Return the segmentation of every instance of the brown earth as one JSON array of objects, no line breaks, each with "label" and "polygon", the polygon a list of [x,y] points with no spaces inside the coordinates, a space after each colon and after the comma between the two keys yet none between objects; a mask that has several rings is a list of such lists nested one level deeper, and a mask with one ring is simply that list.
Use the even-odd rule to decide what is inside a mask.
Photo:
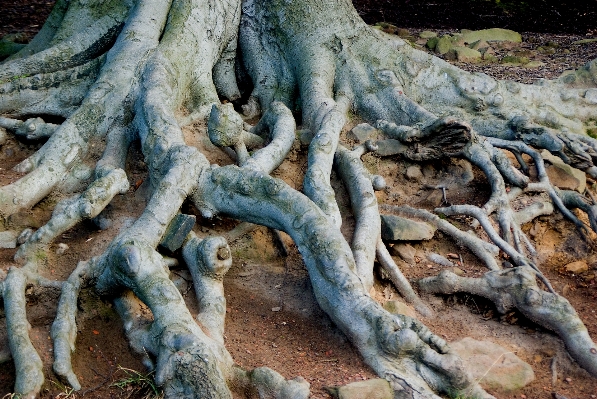
[{"label": "brown earth", "polygon": [[[283,233],[280,240],[271,230],[261,227],[230,242],[235,263],[225,279],[227,303],[226,345],[237,363],[246,367],[269,366],[289,378],[300,375],[311,383],[313,398],[328,398],[326,387],[374,377],[359,355],[316,304],[302,260],[291,240]],[[597,380],[590,377],[570,360],[560,340],[515,312],[500,317],[493,305],[480,298],[468,295],[423,298],[435,309],[436,318],[420,319],[436,333],[451,342],[467,336],[493,341],[511,350],[533,367],[537,379],[521,391],[513,393],[491,392],[499,398],[550,398],[553,391],[570,398],[596,398]],[[49,331],[55,312],[58,293],[33,291],[29,297],[28,310],[32,340],[44,360],[46,379],[42,398],[140,398],[149,393],[139,391],[142,384],[126,383],[123,390],[114,385],[129,376],[123,368],[147,375],[139,357],[130,351],[119,319],[109,302],[87,290],[82,293],[79,303],[77,350],[74,355],[74,368],[83,386],[82,392],[73,393],[61,384],[51,370],[52,353]],[[557,291],[573,304],[593,337],[597,337],[597,286],[595,278],[597,259],[593,243],[584,241],[570,223],[557,213],[524,226],[538,248],[541,267]],[[92,222],[85,222],[64,234],[50,249],[46,278],[65,280],[79,261],[102,253],[114,235],[143,210],[146,169],[138,149],[132,148],[129,158],[128,172],[132,187],[129,193],[114,200],[109,213],[114,225],[101,231]],[[430,209],[436,205],[437,195],[423,186],[436,184],[460,166],[455,161],[440,161],[424,165],[425,179],[415,184],[404,178],[409,163],[395,158],[378,158],[370,154],[363,158],[369,170],[385,177],[389,188],[377,194],[380,203],[395,205],[408,204]],[[564,70],[582,65],[597,54],[595,45],[572,45],[583,35],[525,34],[523,47],[535,48],[551,40],[559,44],[554,55],[535,55],[547,64],[541,71],[496,64],[479,65],[459,64],[463,68],[482,71],[498,77],[528,82],[540,75],[554,78]],[[456,245],[450,238],[437,233],[431,241],[411,243],[417,251],[415,264],[410,265],[396,257],[396,261],[411,280],[436,274],[443,268],[425,260],[428,252],[462,254],[465,276],[481,276],[486,270],[474,256]],[[8,11],[34,6],[36,11],[25,18],[21,12],[0,15],[15,15],[10,24],[0,23],[1,34],[25,30],[32,34],[39,28],[52,2],[27,1],[8,3]],[[0,184],[7,184],[20,176],[10,168],[39,148],[39,144],[24,144],[12,138],[0,148]],[[4,223],[7,230],[41,226],[50,216],[52,208],[65,192],[48,198],[31,210],[12,217]],[[475,181],[447,192],[449,202],[481,204],[488,198],[488,186],[483,174],[475,169]],[[297,142],[291,154],[274,174],[299,190],[306,165],[305,148]],[[212,161],[223,165],[231,162],[227,155],[209,143],[203,123],[184,128],[187,141],[203,150]],[[227,234],[239,222],[223,218],[208,220],[199,217],[194,231],[200,236]],[[172,276],[192,310],[196,310],[192,282],[183,267],[174,267]],[[389,282],[379,275],[372,296],[381,302],[400,298]],[[11,392],[14,381],[14,368],[9,362],[0,365],[0,397]],[[348,235],[351,230],[350,204],[341,183],[335,180],[340,209],[347,214],[343,231]],[[565,272],[565,264],[580,259],[587,259],[591,270],[579,276]],[[5,271],[11,264],[15,250],[0,250],[0,267]],[[0,320],[0,348],[5,347],[6,337],[4,321]],[[551,363],[557,358],[557,381],[553,386]],[[58,242],[70,247],[62,256],[55,253]],[[527,204],[537,199],[529,195],[519,201]],[[468,220],[454,219],[455,224],[465,227]],[[184,213],[194,213],[193,207],[185,206]],[[361,120],[352,120],[346,131]],[[179,252],[170,255],[182,262]],[[410,32],[415,38],[421,27]],[[591,189],[595,192],[595,182],[589,181]],[[352,143],[343,135],[345,143]]]}]

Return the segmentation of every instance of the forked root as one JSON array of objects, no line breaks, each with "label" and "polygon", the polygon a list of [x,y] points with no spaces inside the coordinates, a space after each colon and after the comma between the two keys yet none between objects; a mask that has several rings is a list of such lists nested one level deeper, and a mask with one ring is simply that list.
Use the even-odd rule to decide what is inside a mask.
[{"label": "forked root", "polygon": [[472,278],[460,277],[449,271],[445,270],[435,277],[431,277],[419,280],[418,284],[421,290],[428,293],[449,294],[464,292],[484,297],[493,301],[500,313],[506,313],[510,310],[516,308],[529,319],[545,328],[557,333],[564,342],[571,355],[581,367],[588,371],[593,376],[597,377],[597,347],[590,337],[586,328],[570,303],[564,298],[555,293],[544,292],[537,286],[534,270],[526,265],[501,271],[488,272],[481,278]]}]

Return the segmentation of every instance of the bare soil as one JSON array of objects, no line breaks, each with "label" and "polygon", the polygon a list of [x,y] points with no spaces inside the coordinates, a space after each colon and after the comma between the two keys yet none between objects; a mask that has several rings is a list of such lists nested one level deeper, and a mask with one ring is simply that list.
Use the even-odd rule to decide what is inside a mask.
[{"label": "bare soil", "polygon": [[[317,306],[303,262],[291,239],[282,232],[280,240],[270,229],[261,227],[230,242],[234,263],[225,280],[227,306],[226,345],[236,362],[245,367],[269,366],[288,378],[302,376],[311,383],[312,398],[330,398],[325,388],[376,377],[343,335]],[[500,316],[491,302],[469,295],[424,297],[436,313],[436,318],[420,318],[433,331],[451,342],[466,337],[491,340],[511,350],[534,368],[536,380],[519,392],[491,392],[498,398],[551,398],[554,391],[568,398],[587,399],[597,397],[597,381],[571,361],[558,337],[539,327],[516,312]],[[49,330],[55,313],[58,292],[33,291],[29,297],[28,314],[33,342],[44,360],[46,382],[42,398],[141,398],[152,393],[147,384],[129,382],[119,389],[115,384],[131,375],[131,370],[147,375],[139,357],[129,349],[120,321],[109,301],[99,297],[91,290],[84,290],[79,301],[77,349],[74,355],[74,368],[83,386],[82,392],[73,393],[61,384],[51,370],[52,352]],[[534,221],[524,227],[538,248],[541,268],[558,292],[574,305],[592,337],[597,338],[597,299],[595,235],[587,242],[583,240],[572,224],[557,213]],[[132,188],[126,195],[115,198],[108,214],[113,226],[102,231],[94,223],[86,222],[65,233],[51,249],[47,263],[47,278],[65,280],[79,262],[101,253],[115,235],[143,210],[146,170],[138,147],[130,151],[128,170]],[[393,205],[407,204],[432,210],[437,204],[438,194],[422,187],[436,184],[460,167],[456,161],[440,161],[423,165],[425,180],[416,183],[406,180],[405,172],[410,163],[396,158],[378,158],[369,154],[363,159],[371,172],[384,176],[389,188],[378,193],[378,202]],[[547,67],[542,71],[500,66],[458,65],[470,69],[482,68],[487,73],[522,81],[532,81],[540,71],[557,76],[561,71],[575,67],[595,57],[595,49],[571,44],[579,35],[542,35],[529,33],[524,35],[526,43],[559,40],[561,52],[545,57]],[[437,233],[431,241],[410,243],[417,251],[415,263],[411,265],[396,257],[396,261],[410,280],[437,274],[443,268],[425,260],[428,252],[461,254],[464,262],[459,266],[469,277],[482,275],[486,270],[472,254],[456,245],[449,237]],[[21,143],[12,138],[0,148],[0,184],[4,185],[21,177],[10,169],[38,148],[41,144]],[[3,223],[6,229],[38,228],[50,218],[52,207],[67,193],[59,193],[43,201],[32,210],[15,215]],[[33,5],[37,11],[26,20],[20,13],[8,24],[0,23],[0,35],[25,28],[40,28],[51,2],[23,1],[0,5],[11,10]],[[306,163],[306,150],[297,140],[291,154],[274,174],[297,189],[301,189]],[[469,184],[458,186],[448,192],[449,202],[482,204],[488,197],[489,188],[481,172],[475,169],[475,180]],[[203,124],[198,123],[184,129],[188,142],[204,151],[213,163],[232,163],[228,156],[210,143]],[[239,221],[222,218],[207,220],[198,215],[195,230],[199,236],[227,234]],[[197,310],[189,274],[181,266],[173,268],[172,276],[192,311]],[[390,283],[380,273],[371,295],[379,301],[401,300]],[[343,231],[348,236],[353,228],[349,202],[341,183],[335,180],[340,208],[346,214]],[[13,391],[14,367],[8,362],[0,365],[0,397]],[[590,271],[579,276],[566,273],[564,265],[585,258],[590,264]],[[11,266],[15,249],[0,250],[0,267],[5,271]],[[4,315],[0,309],[0,349],[6,346]],[[55,253],[57,243],[65,243],[70,247],[62,256]],[[557,363],[555,385],[551,365],[555,357]],[[464,218],[453,221],[464,228],[469,221]],[[520,200],[528,204],[537,199],[530,196]],[[183,212],[194,213],[192,206],[185,205]],[[179,253],[169,254],[183,264]],[[354,119],[345,131],[361,121]],[[595,192],[595,182],[589,180],[590,187]],[[45,7],[46,13],[39,12],[38,6]],[[344,133],[343,141],[351,144]]]}]

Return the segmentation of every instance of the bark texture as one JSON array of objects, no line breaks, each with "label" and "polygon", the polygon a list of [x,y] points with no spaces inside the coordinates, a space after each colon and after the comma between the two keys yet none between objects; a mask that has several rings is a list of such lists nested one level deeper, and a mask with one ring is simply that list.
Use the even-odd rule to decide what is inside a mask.
[{"label": "bark texture", "polygon": [[[13,267],[0,285],[17,377],[15,393],[35,398],[44,383],[41,362],[28,336],[25,306],[27,285],[55,286],[62,290],[52,334],[55,348],[54,371],[75,389],[81,388],[69,358],[76,347],[76,301],[81,288],[91,286],[115,302],[132,347],[140,353],[169,398],[231,398],[231,387],[261,398],[307,398],[310,384],[300,378],[288,380],[266,367],[245,371],[236,366],[224,345],[226,303],[222,281],[231,264],[231,252],[224,237],[201,239],[191,232],[178,246],[193,278],[200,314],[192,315],[169,277],[167,262],[158,250],[185,201],[192,202],[205,218],[220,214],[284,231],[292,237],[304,259],[318,303],[358,349],[367,363],[403,398],[437,398],[440,393],[489,398],[445,342],[412,317],[390,314],[369,296],[376,257],[401,293],[422,315],[433,315],[389,255],[381,236],[379,209],[374,191],[385,188],[383,178],[368,173],[360,156],[380,149],[375,141],[350,149],[338,139],[351,111],[380,129],[395,145],[393,154],[418,162],[443,157],[463,158],[486,174],[492,193],[484,207],[452,206],[435,210],[444,215],[468,215],[478,220],[492,243],[466,233],[431,212],[407,207],[385,209],[411,219],[425,220],[471,249],[491,271],[478,282],[445,274],[418,283],[423,291],[438,293],[466,291],[494,300],[504,312],[513,307],[560,335],[577,363],[597,377],[597,349],[568,302],[554,293],[535,261],[532,243],[521,230],[520,224],[557,209],[583,229],[587,227],[567,208],[577,208],[589,215],[590,227],[597,230],[597,207],[591,198],[553,188],[537,150],[546,149],[573,166],[597,178],[597,141],[586,135],[586,123],[597,116],[597,60],[560,80],[529,86],[465,72],[364,24],[348,0],[235,0],[105,1],[61,0],[37,37],[25,48],[0,64],[0,126],[25,139],[47,139],[42,148],[15,168],[25,176],[0,189],[0,215],[6,217],[33,206],[67,182],[85,183],[79,172],[86,164],[91,178],[83,190],[57,204],[49,222],[35,232],[25,232]],[[57,236],[83,220],[97,217],[116,195],[126,195],[129,185],[125,168],[128,146],[138,140],[149,172],[148,204],[139,218],[117,236],[102,255],[79,264],[66,282],[55,284],[46,281],[40,256]],[[269,175],[287,156],[294,142],[297,114],[301,115],[303,134],[311,138],[303,194]],[[185,142],[181,127],[199,118],[207,122],[209,139],[236,159],[237,166],[210,165],[203,153]],[[349,243],[340,232],[341,216],[329,178],[334,168],[348,190],[356,225]],[[551,202],[516,212],[510,204],[523,190],[548,192]],[[532,156],[538,172],[538,183],[513,167],[501,149]],[[152,311],[153,321],[141,322],[132,315],[142,302]],[[499,247],[518,268],[503,272],[496,259]],[[62,124],[45,123],[39,114],[64,117]],[[543,282],[549,293],[538,287],[536,278]],[[175,118],[180,111],[189,115],[183,120]],[[254,126],[245,122],[259,117]]]}]

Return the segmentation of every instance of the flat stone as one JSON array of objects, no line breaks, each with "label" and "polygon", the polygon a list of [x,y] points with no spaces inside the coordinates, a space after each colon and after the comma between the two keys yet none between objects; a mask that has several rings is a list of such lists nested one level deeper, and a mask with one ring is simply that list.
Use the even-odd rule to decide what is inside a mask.
[{"label": "flat stone", "polygon": [[394,215],[381,215],[382,238],[385,240],[398,241],[413,241],[428,240],[432,238],[436,230],[433,226],[423,222],[414,221]]},{"label": "flat stone", "polygon": [[504,57],[503,57],[501,61],[501,63],[505,64],[509,64],[522,65],[529,63],[530,61],[527,57],[521,56],[508,55]]},{"label": "flat stone", "polygon": [[4,232],[0,232],[0,248],[9,249],[16,248],[17,243],[17,239],[19,235],[20,234],[16,231],[2,231]]},{"label": "flat stone", "polygon": [[575,190],[581,193],[584,193],[586,186],[586,175],[584,171],[574,168],[571,166],[564,163],[560,158],[555,156],[545,149],[541,153],[542,158],[550,162],[552,166],[547,168],[547,174],[552,184],[561,189]]},{"label": "flat stone", "polygon": [[407,147],[399,141],[394,139],[387,139],[385,140],[380,140],[376,142],[378,149],[375,153],[381,156],[388,156],[395,155],[401,153],[405,151]]},{"label": "flat stone", "polygon": [[506,29],[496,28],[487,29],[474,31],[463,31],[461,34],[461,40],[465,43],[473,43],[479,40],[483,40],[488,42],[495,41],[503,41],[519,43],[522,42],[522,38],[520,34],[514,31]]},{"label": "flat stone", "polygon": [[546,64],[540,61],[531,61],[524,65],[525,68],[539,68],[544,66]]},{"label": "flat stone", "polygon": [[408,316],[413,318],[417,317],[415,310],[406,304],[400,301],[394,300],[388,300],[383,306],[384,309],[393,314],[399,314]]},{"label": "flat stone", "polygon": [[413,166],[408,167],[405,173],[405,177],[406,176],[408,180],[417,182],[422,180],[424,177],[421,169],[420,166],[416,165],[411,165]]},{"label": "flat stone", "polygon": [[373,136],[378,130],[372,126],[366,123],[362,123],[354,127],[350,132],[349,137],[355,140],[360,143],[364,142]]},{"label": "flat stone", "polygon": [[435,47],[435,51],[440,54],[446,54],[453,46],[452,38],[448,35],[443,35],[438,41]]},{"label": "flat stone", "polygon": [[384,379],[372,379],[368,380],[351,383],[338,388],[338,399],[393,399],[394,395],[394,391],[390,386],[389,382]]},{"label": "flat stone", "polygon": [[478,381],[483,388],[488,389],[509,392],[515,391],[520,389],[527,385],[535,379],[534,373],[530,365],[523,361],[514,354],[505,348],[490,341],[479,341],[468,337],[450,344],[451,349],[462,358],[473,379]]},{"label": "flat stone", "polygon": [[589,39],[584,39],[573,42],[572,44],[577,44],[575,45],[581,44],[585,44],[597,42],[597,38],[593,38]]},{"label": "flat stone", "polygon": [[419,33],[419,37],[424,39],[428,39],[432,38],[437,37],[437,33],[432,31],[423,31]]},{"label": "flat stone", "polygon": [[452,60],[456,60],[460,62],[465,62],[472,63],[477,62],[482,59],[482,55],[479,51],[463,46],[456,46],[449,50],[445,57]]},{"label": "flat stone", "polygon": [[394,256],[398,256],[405,261],[414,265],[415,260],[416,249],[409,244],[398,243],[392,246],[391,246],[389,250],[390,254]]},{"label": "flat stone", "polygon": [[194,215],[179,214],[176,215],[167,228],[160,245],[168,249],[173,252],[182,247],[183,242],[195,223],[196,219]]},{"label": "flat stone", "polygon": [[588,265],[587,261],[583,260],[582,260],[570,263],[565,266],[566,271],[576,274],[580,274],[585,272],[588,271]]}]

